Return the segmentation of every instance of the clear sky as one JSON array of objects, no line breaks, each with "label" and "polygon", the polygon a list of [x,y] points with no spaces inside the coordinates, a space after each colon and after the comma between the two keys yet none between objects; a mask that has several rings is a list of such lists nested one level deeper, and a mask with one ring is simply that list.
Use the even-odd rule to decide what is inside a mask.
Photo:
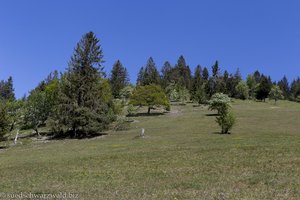
[{"label": "clear sky", "polygon": [[100,40],[103,49],[105,62],[105,68],[108,74],[113,64],[118,58],[129,71],[131,80],[134,84],[139,68],[144,65],[151,55],[154,59],[158,68],[167,60],[174,64],[182,53],[193,70],[197,64],[209,67],[218,59],[222,70],[226,69],[233,73],[239,67],[244,77],[257,69],[277,80],[282,78],[285,73],[291,81],[300,74],[300,0],[294,0],[197,0],[25,0],[0,0],[0,79],[7,79],[11,74],[15,83],[15,91],[18,98],[33,88],[53,70],[64,71],[76,44],[85,32],[94,31]]}]

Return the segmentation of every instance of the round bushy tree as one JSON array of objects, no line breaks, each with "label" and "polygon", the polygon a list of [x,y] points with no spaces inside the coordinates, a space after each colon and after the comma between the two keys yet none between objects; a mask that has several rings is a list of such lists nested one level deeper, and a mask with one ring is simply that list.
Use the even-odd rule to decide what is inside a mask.
[{"label": "round bushy tree", "polygon": [[150,110],[154,108],[154,106],[164,106],[168,111],[170,108],[170,104],[168,99],[166,95],[161,87],[157,85],[146,85],[144,86],[138,86],[134,91],[130,99],[129,105],[130,104],[131,104],[135,106],[147,106],[148,108],[148,114],[150,114]]},{"label": "round bushy tree", "polygon": [[221,93],[217,93],[215,94],[214,94],[209,102],[209,109],[211,110],[215,110],[220,114],[227,112],[227,111],[230,107],[230,104],[231,100],[228,96],[228,95]]},{"label": "round bushy tree", "polygon": [[276,103],[279,99],[283,99],[284,98],[283,93],[279,86],[275,85],[273,85],[273,88],[272,86],[271,90],[269,94],[269,98],[272,99],[276,100],[275,101],[275,105]]}]

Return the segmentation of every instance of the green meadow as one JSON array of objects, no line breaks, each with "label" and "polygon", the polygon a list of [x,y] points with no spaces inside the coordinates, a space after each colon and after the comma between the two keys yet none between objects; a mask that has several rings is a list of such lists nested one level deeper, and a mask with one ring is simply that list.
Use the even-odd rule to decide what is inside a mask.
[{"label": "green meadow", "polygon": [[[203,199],[296,199],[300,199],[300,104],[286,101],[279,101],[276,105],[272,102],[259,102],[234,100],[233,109],[237,117],[237,122],[230,135],[219,134],[220,129],[215,120],[214,112],[210,111],[204,106],[199,107],[192,104],[184,106],[172,105],[170,112],[162,114],[154,110],[152,115],[138,115],[131,117],[134,121],[129,130],[116,132],[110,131],[105,135],[88,139],[42,140],[35,140],[31,138],[21,137],[17,145],[0,149],[0,198],[7,199],[8,194],[55,194],[67,192],[77,194],[79,199]],[[138,137],[143,127],[145,131],[145,138]],[[140,112],[147,112],[146,108]],[[0,146],[5,146],[3,141]],[[13,144],[10,140],[7,144]]]}]

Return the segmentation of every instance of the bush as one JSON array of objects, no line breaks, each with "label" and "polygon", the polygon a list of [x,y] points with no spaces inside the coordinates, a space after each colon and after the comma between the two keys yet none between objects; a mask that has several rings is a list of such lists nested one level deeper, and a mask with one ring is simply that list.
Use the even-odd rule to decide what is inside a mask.
[{"label": "bush", "polygon": [[222,93],[218,93],[214,94],[209,102],[209,110],[217,110],[218,114],[226,113],[229,108],[230,108],[230,104],[229,104],[231,101],[232,100],[228,97],[229,96]]},{"label": "bush", "polygon": [[218,123],[222,130],[221,131],[222,134],[230,134],[229,132],[232,128],[234,125],[236,121],[236,118],[232,111],[230,111],[226,113],[221,115],[220,116],[216,118],[217,123]]}]

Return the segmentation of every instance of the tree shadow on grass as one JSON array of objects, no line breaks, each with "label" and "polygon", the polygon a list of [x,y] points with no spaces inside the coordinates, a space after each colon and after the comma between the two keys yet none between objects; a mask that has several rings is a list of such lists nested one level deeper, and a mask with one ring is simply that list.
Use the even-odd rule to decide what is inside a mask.
[{"label": "tree shadow on grass", "polygon": [[219,114],[207,114],[205,115],[211,117],[215,116],[219,116]]},{"label": "tree shadow on grass", "polygon": [[56,140],[73,139],[90,139],[102,136],[108,135],[108,133],[103,133],[105,132],[99,133],[92,133],[86,134],[78,133],[75,138],[75,136],[74,133],[70,132],[66,132],[68,133],[48,133],[48,137],[47,140]]},{"label": "tree shadow on grass", "polygon": [[0,150],[5,149],[9,148],[6,146],[0,146]]},{"label": "tree shadow on grass", "polygon": [[[109,135],[106,133],[90,133],[88,134],[78,133],[75,138],[75,136],[73,132],[69,131],[70,132],[63,133],[45,132],[40,132],[40,136],[39,136],[35,133],[28,134],[26,135],[22,135],[17,138],[22,139],[31,138],[35,138],[38,140],[55,140],[74,139],[90,139],[105,135]],[[11,140],[13,140],[12,138]]]},{"label": "tree shadow on grass", "polygon": [[166,112],[161,112],[163,113],[148,113],[150,114],[146,113],[139,113],[128,115],[126,116],[129,117],[134,117],[149,116],[156,116],[165,115]]},{"label": "tree shadow on grass", "polygon": [[212,132],[212,134],[223,135],[231,135],[231,133],[230,132],[226,133],[216,132]]}]

